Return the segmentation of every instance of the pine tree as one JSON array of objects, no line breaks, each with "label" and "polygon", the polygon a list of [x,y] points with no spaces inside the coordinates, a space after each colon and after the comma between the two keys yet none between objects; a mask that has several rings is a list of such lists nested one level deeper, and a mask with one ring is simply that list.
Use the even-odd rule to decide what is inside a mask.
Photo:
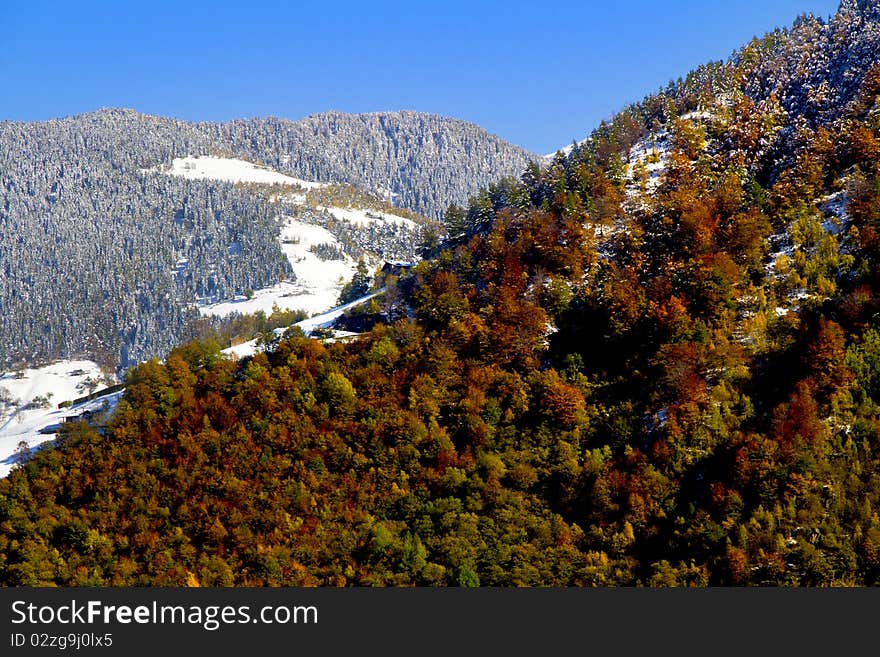
[{"label": "pine tree", "polygon": [[367,295],[371,287],[371,277],[363,258],[359,258],[357,270],[350,282],[344,286],[340,294],[338,302],[340,305],[348,303]]}]

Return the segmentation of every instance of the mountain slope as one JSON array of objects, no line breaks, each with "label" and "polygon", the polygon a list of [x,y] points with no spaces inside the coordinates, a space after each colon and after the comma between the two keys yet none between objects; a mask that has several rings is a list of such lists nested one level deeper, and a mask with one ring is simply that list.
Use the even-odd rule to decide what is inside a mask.
[{"label": "mountain slope", "polygon": [[[376,326],[347,343],[309,339],[293,330],[263,353],[232,361],[212,342],[194,342],[134,369],[106,437],[80,424],[0,484],[0,576],[6,584],[249,585],[446,585],[855,586],[880,584],[880,203],[880,19],[874,2],[847,2],[828,26],[809,19],[748,45],[727,62],[705,66],[679,83],[634,105],[544,168],[530,165],[520,180],[500,181],[451,214],[457,228],[433,255],[387,281]],[[807,101],[823,88],[841,104],[816,112]],[[797,61],[819,62],[824,51],[833,61],[799,70]]]},{"label": "mountain slope", "polygon": [[472,124],[449,118],[414,112],[391,112],[354,115],[328,111],[297,121],[278,119],[256,119],[202,126],[203,130],[245,158],[264,162],[277,170],[310,180],[349,183],[376,194],[392,203],[436,219],[453,203],[463,204],[481,188],[505,175],[520,175],[528,162],[537,158]]},{"label": "mountain slope", "polygon": [[[130,110],[103,110],[89,114],[39,123],[0,123],[0,295],[0,363],[35,362],[81,355],[122,367],[164,352],[189,334],[188,325],[200,315],[194,305],[230,301],[250,290],[269,288],[296,275],[278,240],[288,204],[297,220],[327,228],[330,223],[351,258],[412,258],[422,230],[384,221],[349,221],[343,215],[353,210],[373,212],[388,205],[375,196],[388,194],[399,207],[439,214],[448,202],[465,197],[496,176],[522,171],[529,154],[463,122],[409,113],[360,117],[334,114],[298,122],[264,119],[220,125],[200,124],[142,115]],[[280,169],[260,183],[238,184],[207,174],[192,180],[158,173],[206,156],[251,160],[253,166],[276,163]],[[263,182],[291,182],[280,176],[301,171],[305,192],[317,182],[334,183],[341,202],[289,203]],[[353,182],[368,186],[359,193],[345,192],[340,184]]]}]

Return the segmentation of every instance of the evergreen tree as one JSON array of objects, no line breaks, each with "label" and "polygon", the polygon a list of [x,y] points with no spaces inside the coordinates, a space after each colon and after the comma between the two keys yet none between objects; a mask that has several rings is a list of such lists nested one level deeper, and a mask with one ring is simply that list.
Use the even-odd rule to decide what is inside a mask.
[{"label": "evergreen tree", "polygon": [[372,283],[372,278],[362,257],[358,262],[357,269],[351,281],[345,285],[340,293],[338,301],[340,305],[345,304],[360,298],[369,294]]}]

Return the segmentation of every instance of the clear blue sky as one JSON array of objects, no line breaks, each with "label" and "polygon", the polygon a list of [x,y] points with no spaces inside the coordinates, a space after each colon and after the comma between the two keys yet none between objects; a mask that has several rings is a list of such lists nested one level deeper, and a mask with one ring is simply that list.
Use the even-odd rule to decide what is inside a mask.
[{"label": "clear blue sky", "polygon": [[837,10],[838,0],[741,0],[729,3],[692,0],[583,2],[543,0],[532,2],[343,0],[319,2],[178,1],[119,2],[0,0],[0,119],[39,120],[90,111],[102,107],[130,107],[143,112],[194,120],[213,120],[272,115],[295,119],[329,109],[356,112],[409,108],[471,120],[506,139],[542,154],[588,134],[602,119],[703,62],[725,58],[751,37],[790,23],[802,12],[827,17]]}]

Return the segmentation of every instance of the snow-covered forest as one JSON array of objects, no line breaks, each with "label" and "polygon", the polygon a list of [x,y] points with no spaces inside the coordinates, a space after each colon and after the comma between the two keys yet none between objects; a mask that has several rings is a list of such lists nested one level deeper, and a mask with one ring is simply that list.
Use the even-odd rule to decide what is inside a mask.
[{"label": "snow-covered forest", "polygon": [[[461,201],[500,175],[520,172],[531,156],[472,125],[450,119],[407,112],[358,116],[331,113],[296,122],[277,119],[256,119],[225,124],[196,124],[114,109],[39,123],[0,122],[0,365],[35,364],[59,357],[87,356],[119,368],[165,352],[186,337],[189,321],[199,316],[196,304],[215,303],[295,277],[279,243],[279,207],[265,190],[225,181],[189,179],[163,174],[177,158],[208,155],[242,158],[306,180],[360,185],[366,191],[411,210],[437,218],[449,203]],[[352,232],[350,223],[337,221],[342,243],[363,248],[398,238],[412,252],[415,239],[395,225],[374,225]],[[299,219],[326,226],[333,221],[328,211],[299,208]]]}]

